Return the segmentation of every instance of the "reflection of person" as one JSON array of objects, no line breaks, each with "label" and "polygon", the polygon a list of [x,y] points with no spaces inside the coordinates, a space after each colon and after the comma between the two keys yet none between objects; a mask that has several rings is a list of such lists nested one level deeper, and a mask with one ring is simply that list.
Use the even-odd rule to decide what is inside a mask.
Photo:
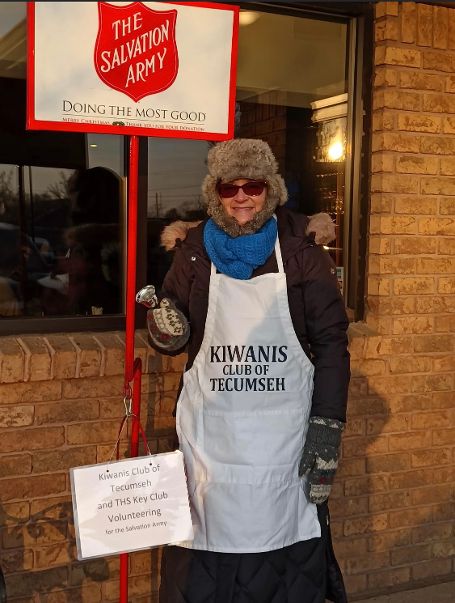
[{"label": "reflection of person", "polygon": [[177,429],[180,447],[184,454],[195,535],[194,541],[163,549],[160,603],[203,603],[242,603],[250,600],[265,603],[321,603],[327,598],[340,603],[346,601],[342,577],[332,551],[326,503],[338,462],[338,450],[344,425],[349,371],[346,331],[347,320],[333,264],[328,254],[308,235],[309,219],[282,207],[288,194],[269,146],[261,140],[237,139],[218,144],[208,154],[208,174],[202,187],[211,218],[189,231],[186,239],[178,250],[153,309],[147,312],[152,343],[163,351],[175,352],[188,339],[188,361],[177,406]]},{"label": "reflection of person", "polygon": [[72,206],[72,217],[73,227],[67,230],[65,237],[69,248],[67,265],[69,278],[68,287],[68,311],[78,314],[101,314],[120,312],[121,306],[121,254],[119,246],[120,226],[120,180],[114,173],[104,167],[96,167],[75,173],[69,184]]}]

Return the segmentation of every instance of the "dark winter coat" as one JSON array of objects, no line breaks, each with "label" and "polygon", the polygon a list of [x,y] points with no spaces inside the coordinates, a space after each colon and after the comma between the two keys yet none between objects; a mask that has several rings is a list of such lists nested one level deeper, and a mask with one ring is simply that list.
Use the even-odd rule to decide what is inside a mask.
[{"label": "dark winter coat", "polygon": [[[348,384],[349,380],[349,358],[346,333],[348,322],[342,297],[339,290],[335,267],[328,253],[320,246],[315,244],[314,238],[306,234],[309,219],[279,206],[276,211],[278,231],[287,283],[290,312],[294,328],[303,349],[315,366],[313,396],[311,414],[345,421]],[[191,333],[188,345],[188,357],[187,370],[191,367],[202,343],[208,306],[208,295],[211,264],[203,244],[203,223],[189,230],[186,240],[176,249],[173,263],[163,283],[162,294],[172,299],[189,320]],[[275,254],[272,254],[265,264],[255,270],[252,277],[278,271]],[[232,310],[234,314],[236,300],[232,300]]]}]

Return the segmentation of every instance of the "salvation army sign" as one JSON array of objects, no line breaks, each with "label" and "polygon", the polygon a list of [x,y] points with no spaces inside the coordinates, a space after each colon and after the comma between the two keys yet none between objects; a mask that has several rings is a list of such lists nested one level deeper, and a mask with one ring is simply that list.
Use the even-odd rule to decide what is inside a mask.
[{"label": "salvation army sign", "polygon": [[99,78],[112,88],[121,91],[135,101],[139,100],[149,95],[164,91],[174,82],[178,72],[178,53],[175,36],[175,30],[177,11],[156,11],[146,6],[138,6],[138,2],[120,8],[106,3],[98,3],[99,13],[99,28],[95,48],[95,68]]},{"label": "salvation army sign", "polygon": [[184,3],[146,2],[28,2],[28,33],[27,128],[57,130],[223,140],[232,137],[235,111],[235,75],[237,52],[238,6],[193,2]]}]

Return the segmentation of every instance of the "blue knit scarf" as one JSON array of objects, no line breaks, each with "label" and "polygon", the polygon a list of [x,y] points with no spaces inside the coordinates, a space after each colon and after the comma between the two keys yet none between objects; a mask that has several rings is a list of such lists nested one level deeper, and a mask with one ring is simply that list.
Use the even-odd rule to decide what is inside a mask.
[{"label": "blue knit scarf", "polygon": [[250,278],[255,268],[264,264],[273,251],[277,236],[277,221],[272,216],[255,234],[248,234],[237,237],[232,237],[222,230],[212,219],[208,220],[204,228],[204,245],[210,259],[217,269],[225,275],[238,279],[245,280]]}]

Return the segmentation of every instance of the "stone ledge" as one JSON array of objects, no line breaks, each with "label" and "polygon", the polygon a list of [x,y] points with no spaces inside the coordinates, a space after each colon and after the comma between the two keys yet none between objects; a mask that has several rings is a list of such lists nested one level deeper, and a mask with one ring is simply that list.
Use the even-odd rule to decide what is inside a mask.
[{"label": "stone ledge", "polygon": [[[110,377],[124,374],[125,333],[120,331],[111,332],[85,332],[61,334],[35,335],[24,335],[0,337],[0,383],[11,383],[41,381],[48,381],[54,379],[69,379],[93,377]],[[185,353],[175,357],[162,356],[148,345],[146,330],[137,330],[135,336],[135,355],[141,359],[144,373],[156,373],[173,372],[182,370],[186,359]]]}]

